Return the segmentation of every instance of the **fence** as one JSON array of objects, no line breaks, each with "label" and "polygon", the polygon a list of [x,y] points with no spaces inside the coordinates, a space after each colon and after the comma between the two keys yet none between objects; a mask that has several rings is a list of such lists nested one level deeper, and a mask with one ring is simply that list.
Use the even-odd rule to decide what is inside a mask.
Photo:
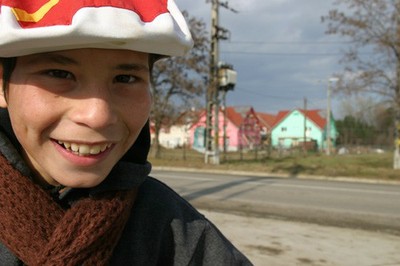
[{"label": "fence", "polygon": [[[310,149],[305,149],[301,146],[293,147],[288,149],[270,148],[267,146],[262,146],[251,149],[244,149],[234,152],[224,152],[221,150],[219,154],[221,163],[235,161],[262,161],[271,158],[278,158],[303,156],[319,154],[324,155],[324,151],[317,151]],[[184,146],[173,149],[162,148],[160,152],[160,159],[165,160],[172,160],[202,162],[206,159],[204,153],[199,152],[188,147]],[[358,154],[383,153],[392,152],[392,147],[385,146],[359,145],[355,145],[353,146],[345,146],[337,147],[332,150],[332,156],[337,156],[347,154]],[[149,158],[154,158],[154,151],[151,147]]]}]

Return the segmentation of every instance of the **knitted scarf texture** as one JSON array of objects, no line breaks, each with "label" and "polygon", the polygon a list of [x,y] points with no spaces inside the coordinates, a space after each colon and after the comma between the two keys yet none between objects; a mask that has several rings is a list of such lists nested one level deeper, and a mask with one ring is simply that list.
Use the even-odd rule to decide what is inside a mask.
[{"label": "knitted scarf texture", "polygon": [[137,189],[122,191],[105,192],[95,197],[90,197],[79,200],[67,210],[62,209],[45,190],[32,182],[29,177],[24,176],[10,165],[6,158],[0,154],[0,241],[26,264],[32,266],[63,265],[73,266],[78,265],[106,265],[119,239],[129,215],[136,196]]}]

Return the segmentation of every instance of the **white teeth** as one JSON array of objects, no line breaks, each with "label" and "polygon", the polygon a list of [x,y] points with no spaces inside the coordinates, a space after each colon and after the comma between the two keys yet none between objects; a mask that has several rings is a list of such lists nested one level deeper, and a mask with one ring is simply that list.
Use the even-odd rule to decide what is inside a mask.
[{"label": "white teeth", "polygon": [[102,148],[98,145],[95,146],[90,148],[89,153],[93,155],[98,154],[100,153],[101,149]]},{"label": "white teeth", "polygon": [[71,150],[75,152],[79,152],[79,146],[77,144],[73,143],[71,145]]},{"label": "white teeth", "polygon": [[64,148],[71,151],[76,154],[80,156],[95,155],[96,155],[104,151],[112,146],[112,144],[92,145],[92,146],[85,144],[78,144],[59,141],[57,142],[61,145],[65,147]]},{"label": "white teeth", "polygon": [[85,155],[90,153],[90,147],[87,145],[79,145],[79,152],[80,154],[84,154]]}]

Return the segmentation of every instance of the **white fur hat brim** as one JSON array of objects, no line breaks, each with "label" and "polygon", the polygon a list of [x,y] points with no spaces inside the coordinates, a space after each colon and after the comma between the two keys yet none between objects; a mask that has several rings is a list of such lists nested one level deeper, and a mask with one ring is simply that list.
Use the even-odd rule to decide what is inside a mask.
[{"label": "white fur hat brim", "polygon": [[[83,1],[86,5],[78,9],[73,13],[69,24],[55,22],[50,26],[48,20],[44,26],[37,22],[27,22],[26,18],[22,15],[28,12],[20,8],[27,0],[2,0],[0,6],[0,57],[14,57],[45,52],[83,48],[123,49],[169,56],[178,56],[183,55],[192,47],[193,43],[190,32],[184,18],[173,0],[146,0],[146,5],[161,5],[165,4],[166,11],[160,6],[160,11],[154,14],[154,18],[144,19],[144,15],[137,10],[113,6],[112,2],[122,2],[109,0],[98,1]],[[52,2],[55,5],[45,12],[43,19],[51,15],[50,21],[55,17],[57,18],[56,10],[57,5],[71,3],[71,0],[29,0],[29,2],[42,2],[43,6]],[[133,0],[126,0],[140,6],[143,1]],[[97,7],[99,1],[107,4]],[[96,2],[92,7],[87,3]]]}]

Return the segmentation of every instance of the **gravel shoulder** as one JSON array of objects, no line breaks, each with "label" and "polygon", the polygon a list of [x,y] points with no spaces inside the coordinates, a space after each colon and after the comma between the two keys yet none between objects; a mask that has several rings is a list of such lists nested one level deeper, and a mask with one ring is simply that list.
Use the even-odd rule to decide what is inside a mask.
[{"label": "gravel shoulder", "polygon": [[289,265],[326,266],[373,266],[380,265],[391,266],[400,265],[400,236],[393,235],[383,232],[333,227],[301,222],[297,222],[274,219],[244,216],[201,209],[200,211],[220,229],[229,240],[237,247],[256,265],[264,265],[285,266]]}]

